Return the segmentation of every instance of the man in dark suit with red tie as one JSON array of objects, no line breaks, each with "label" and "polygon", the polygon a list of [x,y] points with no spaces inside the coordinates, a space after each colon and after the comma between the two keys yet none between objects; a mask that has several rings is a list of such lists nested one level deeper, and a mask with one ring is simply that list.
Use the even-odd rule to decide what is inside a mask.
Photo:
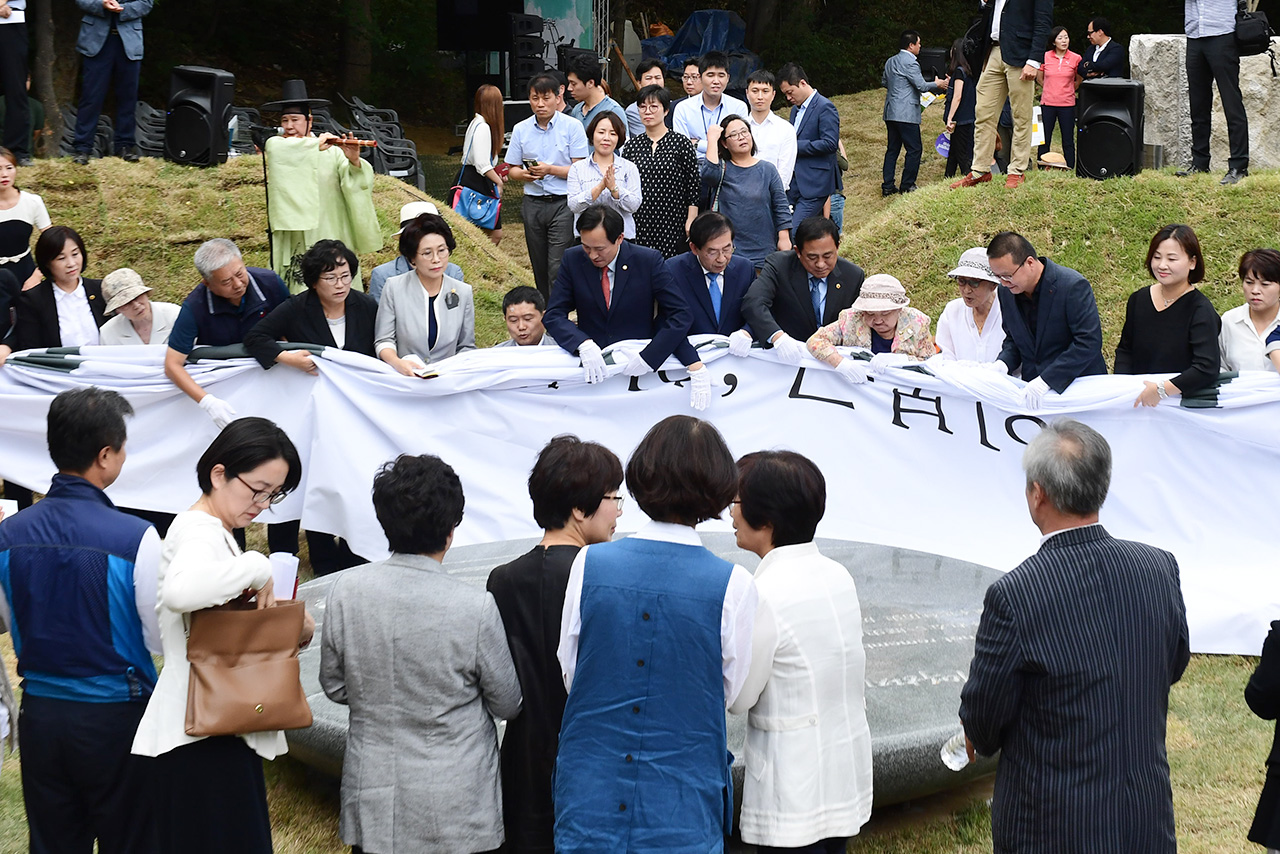
[{"label": "man in dark suit with red tie", "polygon": [[[576,223],[582,245],[567,250],[554,282],[543,321],[547,332],[566,352],[580,356],[588,384],[605,380],[607,371],[602,348],[624,340],[651,339],[642,350],[628,356],[623,373],[636,377],[656,370],[679,348],[689,346],[686,337],[691,321],[690,309],[666,269],[662,254],[623,239],[623,219],[611,206],[591,205],[579,217]],[[709,400],[710,378],[700,361],[684,362],[690,373],[693,406],[702,410]],[[576,325],[567,315],[577,310]]]},{"label": "man in dark suit with red tie", "polygon": [[692,319],[688,334],[717,334],[729,337],[731,354],[745,356],[752,343],[751,333],[742,315],[742,300],[755,277],[753,265],[743,257],[734,257],[734,230],[731,221],[719,212],[707,211],[696,217],[689,230],[690,251],[666,260],[667,271],[690,309]]},{"label": "man in dark suit with red tie", "polygon": [[1047,424],[1025,450],[1026,498],[1031,519],[1043,536],[1038,552],[988,587],[975,643],[975,652],[961,696],[960,714],[971,755],[1001,753],[992,804],[992,843],[995,852],[1089,852],[1093,854],[1175,854],[1177,847],[1166,741],[1169,687],[1180,679],[1189,661],[1188,630],[1177,562],[1172,554],[1144,544],[1114,539],[1098,522],[1111,477],[1111,451],[1105,439],[1090,427],[1068,418]]}]

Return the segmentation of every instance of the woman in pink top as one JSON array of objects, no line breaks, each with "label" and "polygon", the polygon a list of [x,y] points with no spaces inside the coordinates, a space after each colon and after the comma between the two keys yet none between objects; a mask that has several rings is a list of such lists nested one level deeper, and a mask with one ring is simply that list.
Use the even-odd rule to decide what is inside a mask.
[{"label": "woman in pink top", "polygon": [[1059,26],[1050,31],[1050,39],[1053,49],[1046,51],[1043,63],[1037,77],[1042,86],[1041,104],[1045,141],[1038,149],[1038,156],[1043,157],[1049,150],[1055,123],[1061,125],[1062,137],[1062,153],[1069,168],[1075,168],[1075,147],[1074,143],[1076,88],[1082,78],[1076,73],[1082,57],[1069,49],[1069,35],[1065,27]]}]

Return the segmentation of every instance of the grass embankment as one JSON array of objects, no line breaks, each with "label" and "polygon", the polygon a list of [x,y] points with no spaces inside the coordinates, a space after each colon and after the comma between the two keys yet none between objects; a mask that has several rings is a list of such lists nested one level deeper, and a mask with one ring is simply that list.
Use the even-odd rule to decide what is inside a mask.
[{"label": "grass embankment", "polygon": [[[1026,234],[1041,252],[1086,274],[1097,292],[1108,358],[1115,349],[1128,293],[1151,282],[1142,265],[1150,236],[1166,222],[1188,222],[1198,230],[1210,275],[1202,286],[1220,311],[1242,302],[1234,271],[1239,254],[1252,247],[1280,244],[1280,174],[1255,174],[1235,188],[1218,187],[1215,175],[1179,180],[1168,170],[1099,183],[1057,173],[1034,173],[1018,191],[1007,192],[998,184],[952,193],[941,180],[943,163],[929,146],[941,129],[940,106],[926,110],[922,132],[926,143],[917,194],[883,199],[879,190],[884,141],[881,91],[836,97],[852,165],[847,174],[843,253],[871,272],[888,272],[902,279],[914,304],[935,318],[955,292],[945,275],[963,249],[984,244],[998,229],[1013,228]],[[86,171],[65,160],[42,163],[21,173],[23,187],[43,195],[55,222],[74,224],[85,236],[95,277],[119,266],[135,266],[164,299],[178,301],[196,281],[190,257],[198,243],[212,236],[232,236],[256,265],[267,262],[260,161],[246,158],[204,171],[151,161],[133,167],[116,160],[95,161]],[[1247,712],[1241,693],[1254,661],[1234,656],[1194,656],[1185,678],[1172,690],[1168,742],[1180,846],[1186,852],[1252,851],[1245,837],[1260,786],[1272,728]],[[989,811],[983,786],[877,812],[851,852],[989,852]],[[284,854],[346,851],[337,838],[337,787],[287,758],[267,765],[276,849]],[[477,291],[477,337],[482,346],[503,338],[498,300],[509,286],[531,282],[519,220],[519,188],[512,188],[505,200],[506,239],[496,250],[478,230],[451,217],[459,245],[454,256]],[[0,854],[26,850],[26,832],[17,761],[11,758],[0,776]],[[361,259],[363,269],[393,256],[399,206],[419,194],[399,182],[380,177],[374,196],[387,244],[380,255]],[[427,158],[429,190],[442,197],[456,173],[456,158]],[[3,638],[4,661],[13,674],[12,651]]]}]

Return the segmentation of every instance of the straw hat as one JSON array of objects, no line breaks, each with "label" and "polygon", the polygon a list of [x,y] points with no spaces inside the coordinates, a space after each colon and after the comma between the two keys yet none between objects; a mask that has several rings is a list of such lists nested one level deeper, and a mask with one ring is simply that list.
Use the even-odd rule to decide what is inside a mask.
[{"label": "straw hat", "polygon": [[950,271],[947,275],[953,278],[962,277],[987,281],[999,285],[999,279],[994,275],[989,266],[987,253],[984,247],[974,247],[963,252],[956,268]]},{"label": "straw hat", "polygon": [[866,312],[890,311],[907,307],[909,303],[904,287],[895,277],[885,274],[876,274],[866,278],[862,285],[859,296],[852,305],[852,310]]},{"label": "straw hat", "polygon": [[152,288],[146,286],[138,273],[131,268],[121,268],[108,274],[101,282],[101,290],[106,303],[104,311],[108,315],[115,313],[122,306],[130,302],[141,294],[151,292]]},{"label": "straw hat", "polygon": [[1066,170],[1070,168],[1067,163],[1064,156],[1060,153],[1051,151],[1044,154],[1038,161],[1038,165],[1043,168],[1050,168]]}]

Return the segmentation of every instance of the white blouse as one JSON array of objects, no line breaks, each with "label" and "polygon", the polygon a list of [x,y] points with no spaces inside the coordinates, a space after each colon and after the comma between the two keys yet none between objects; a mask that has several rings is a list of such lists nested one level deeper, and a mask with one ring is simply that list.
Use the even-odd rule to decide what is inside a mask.
[{"label": "white blouse", "polygon": [[152,327],[150,342],[143,342],[128,318],[118,314],[107,321],[99,331],[100,343],[104,345],[135,345],[166,346],[181,307],[172,303],[152,302]]},{"label": "white blouse", "polygon": [[483,175],[494,168],[492,152],[492,132],[486,121],[480,114],[476,114],[469,125],[464,138],[464,158],[463,165],[472,165],[477,171]]},{"label": "white blouse", "polygon": [[991,362],[997,360],[1005,338],[999,300],[995,299],[984,323],[983,330],[979,332],[972,310],[965,305],[963,299],[957,298],[947,303],[937,322],[935,340],[941,351],[940,358],[948,360],[984,362]]},{"label": "white blouse", "polygon": [[1249,308],[1247,304],[1223,312],[1219,341],[1220,347],[1221,371],[1230,371],[1253,370],[1271,371],[1275,369],[1266,352],[1266,339],[1280,324],[1280,314],[1259,334],[1249,315]]},{"label": "white blouse", "polygon": [[56,305],[61,346],[66,347],[75,347],[99,344],[99,329],[89,304],[88,296],[81,277],[75,289],[69,292],[65,291],[55,283],[51,283]]},{"label": "white blouse", "polygon": [[[259,589],[272,577],[269,559],[259,552],[241,552],[232,535],[217,518],[202,511],[190,510],[177,515],[164,539],[159,574],[157,605],[165,664],[131,746],[134,754],[154,757],[202,739],[185,733],[189,675],[185,618],[192,612],[228,602],[249,588]],[[240,736],[259,756],[269,760],[288,751],[283,731],[250,733]]]},{"label": "white blouse", "polygon": [[[608,190],[604,191],[596,198],[591,198],[591,192],[603,179],[603,171],[591,155],[573,163],[568,174],[568,206],[575,216],[593,204],[603,204],[616,210],[622,215],[624,226],[623,235],[628,239],[634,239],[636,233],[634,213],[642,204],[642,195],[639,171],[631,161],[614,154],[615,185],[619,194],[616,199]],[[574,233],[578,233],[575,221]]]}]

